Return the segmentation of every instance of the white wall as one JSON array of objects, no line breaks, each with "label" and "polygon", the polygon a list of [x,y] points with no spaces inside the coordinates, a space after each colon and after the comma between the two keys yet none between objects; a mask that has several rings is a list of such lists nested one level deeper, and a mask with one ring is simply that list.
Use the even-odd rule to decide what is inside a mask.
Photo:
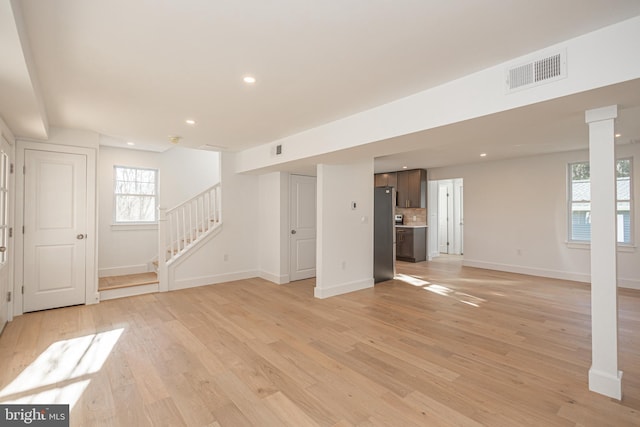
[{"label": "white wall", "polygon": [[[430,169],[430,179],[435,180],[463,177],[464,181],[464,265],[587,282],[590,282],[590,253],[586,245],[567,245],[568,228],[567,195],[567,163],[588,160],[588,151],[578,151],[453,167]],[[640,288],[640,254],[637,249],[618,250],[618,282],[620,286]],[[635,245],[640,242],[640,207],[637,202],[640,196],[640,165],[636,162],[634,166],[634,238]],[[617,146],[617,157],[640,157],[640,144]]]},{"label": "white wall", "polygon": [[204,244],[198,251],[194,251],[181,258],[173,273],[174,285],[173,289],[177,289],[256,277],[258,276],[258,247],[259,229],[258,224],[259,210],[259,176],[235,174],[234,153],[222,153],[221,159],[222,207],[223,224],[220,233]]},{"label": "white wall", "polygon": [[[345,165],[318,165],[317,174],[317,271],[315,297],[324,298],[374,286],[373,271],[373,190],[372,179],[374,172],[372,159],[363,162]],[[351,202],[357,202],[357,209],[351,210]]]},{"label": "white wall", "polygon": [[259,198],[257,219],[259,232],[258,244],[259,248],[259,271],[260,277],[278,284],[289,283],[289,193],[289,184],[290,174],[281,172],[269,173],[259,176]]},{"label": "white wall", "polygon": [[175,147],[162,153],[101,146],[99,154],[99,276],[140,273],[150,270],[149,262],[157,255],[158,240],[157,225],[113,225],[113,169],[114,165],[158,169],[159,173],[159,204],[164,207],[172,207],[220,181],[219,153],[207,151]]},{"label": "white wall", "polygon": [[46,142],[48,144],[52,144],[74,146],[98,149],[100,135],[96,132],[85,130],[73,129],[54,127],[49,127],[49,137]]},{"label": "white wall", "polygon": [[149,270],[148,264],[158,252],[157,225],[146,225],[142,226],[128,225],[113,226],[113,193],[114,189],[113,172],[114,165],[156,169],[160,169],[161,162],[160,153],[102,146],[99,151],[98,186],[99,209],[98,217],[99,229],[98,270],[99,277],[115,275],[141,273]]},{"label": "white wall", "polygon": [[220,154],[216,152],[175,147],[162,153],[160,157],[160,194],[162,207],[171,208],[185,201],[220,181]]}]

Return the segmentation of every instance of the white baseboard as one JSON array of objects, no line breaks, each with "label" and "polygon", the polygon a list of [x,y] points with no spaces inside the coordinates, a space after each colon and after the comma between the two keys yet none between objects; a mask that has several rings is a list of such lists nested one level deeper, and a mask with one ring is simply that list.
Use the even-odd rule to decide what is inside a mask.
[{"label": "white baseboard", "polygon": [[[536,276],[587,283],[591,282],[591,274],[566,272],[555,270],[550,270],[516,265],[493,263],[482,261],[463,259],[464,266],[522,274]],[[618,286],[624,288],[636,289],[640,290],[640,280],[634,279],[618,278]]]},{"label": "white baseboard", "polygon": [[287,274],[279,275],[272,273],[264,271],[260,271],[259,273],[259,277],[268,281],[272,282],[276,284],[285,284],[290,282],[289,275]]},{"label": "white baseboard", "polygon": [[351,282],[338,285],[327,288],[320,288],[316,285],[314,289],[314,296],[317,298],[322,299],[343,294],[365,289],[374,287],[374,281],[373,277],[368,279]]},{"label": "white baseboard", "polygon": [[507,264],[493,263],[482,261],[463,259],[463,266],[494,270],[528,275],[552,278],[557,279],[590,283],[590,275],[582,273],[574,273],[554,270],[550,270],[538,268]]},{"label": "white baseboard", "polygon": [[134,274],[144,273],[150,271],[147,264],[138,264],[140,265],[123,266],[119,267],[103,268],[98,270],[98,277],[104,277],[125,275]]},{"label": "white baseboard", "polygon": [[640,280],[636,279],[618,278],[617,283],[618,281],[618,287],[626,288],[631,289],[640,290]]},{"label": "white baseboard", "polygon": [[215,284],[258,277],[259,275],[256,270],[250,270],[248,271],[244,271],[208,276],[202,276],[198,277],[175,280],[173,286],[168,290],[170,291]]},{"label": "white baseboard", "polygon": [[622,395],[622,371],[618,371],[617,375],[595,370],[592,367],[589,371],[589,390],[621,401]]},{"label": "white baseboard", "polygon": [[159,292],[159,286],[157,282],[153,284],[149,284],[109,290],[101,291],[99,292],[100,296],[100,301],[133,296],[151,293]]}]

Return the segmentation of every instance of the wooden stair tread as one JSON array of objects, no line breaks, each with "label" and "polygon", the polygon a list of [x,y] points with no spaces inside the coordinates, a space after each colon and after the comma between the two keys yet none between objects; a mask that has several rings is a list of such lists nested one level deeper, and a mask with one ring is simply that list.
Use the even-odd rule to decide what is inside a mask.
[{"label": "wooden stair tread", "polygon": [[147,272],[145,273],[116,276],[111,276],[99,278],[99,286],[98,290],[101,291],[131,287],[158,283],[157,273],[153,272]]}]

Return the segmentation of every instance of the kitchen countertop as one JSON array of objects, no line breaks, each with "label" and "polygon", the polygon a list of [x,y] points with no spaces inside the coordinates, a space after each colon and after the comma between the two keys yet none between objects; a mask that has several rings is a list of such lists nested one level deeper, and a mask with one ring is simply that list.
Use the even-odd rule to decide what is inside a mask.
[{"label": "kitchen countertop", "polygon": [[395,225],[395,227],[402,228],[426,228],[429,226],[427,225]]}]

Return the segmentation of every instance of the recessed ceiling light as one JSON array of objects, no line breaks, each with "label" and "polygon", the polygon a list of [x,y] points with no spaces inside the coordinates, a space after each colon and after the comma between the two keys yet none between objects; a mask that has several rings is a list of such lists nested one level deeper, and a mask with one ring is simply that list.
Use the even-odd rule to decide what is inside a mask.
[{"label": "recessed ceiling light", "polygon": [[256,80],[253,76],[245,76],[243,79],[244,82],[248,84],[253,84],[257,81]]},{"label": "recessed ceiling light", "polygon": [[130,146],[136,145],[135,144],[135,143],[130,141],[126,142],[126,144]]},{"label": "recessed ceiling light", "polygon": [[191,125],[195,125],[196,123],[196,121],[192,119],[186,119],[185,122],[186,124]]},{"label": "recessed ceiling light", "polygon": [[481,152],[480,157],[486,157],[487,155],[487,153],[482,153]]},{"label": "recessed ceiling light", "polygon": [[406,166],[402,166],[402,169],[406,169],[409,167]]},{"label": "recessed ceiling light", "polygon": [[615,138],[620,138],[622,135],[620,133],[616,133],[615,136]]}]

